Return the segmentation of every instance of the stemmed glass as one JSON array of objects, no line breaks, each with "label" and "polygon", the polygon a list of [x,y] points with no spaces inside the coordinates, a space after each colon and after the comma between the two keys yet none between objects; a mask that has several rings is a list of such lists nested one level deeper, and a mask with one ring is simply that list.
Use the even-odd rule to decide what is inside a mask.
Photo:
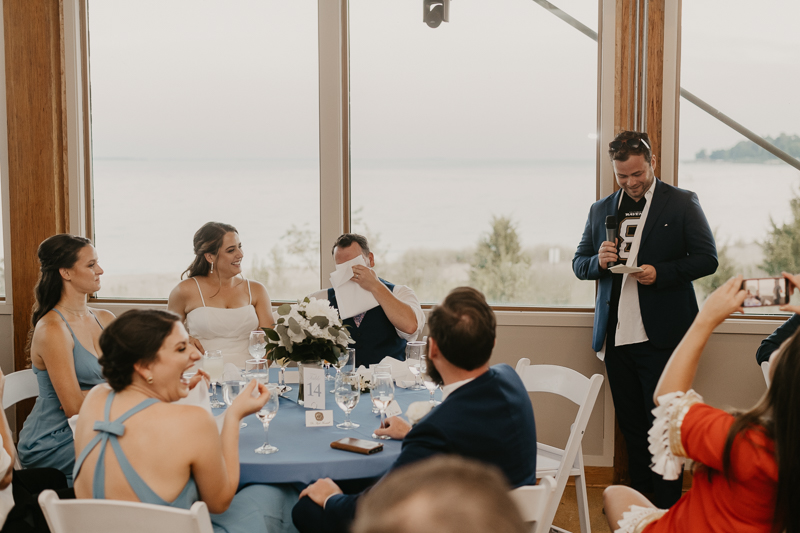
[{"label": "stemmed glass", "polygon": [[323,358],[323,363],[325,371],[325,381],[335,381],[335,375],[331,375],[329,372],[330,366],[331,368],[331,363]]},{"label": "stemmed glass", "polygon": [[352,429],[360,427],[358,423],[353,423],[350,419],[350,413],[358,403],[360,398],[360,379],[357,372],[346,372],[337,374],[334,387],[335,400],[338,405],[345,413],[345,421],[335,426],[342,429]]},{"label": "stemmed glass", "polygon": [[[226,405],[230,407],[235,399],[246,386],[248,384],[244,381],[226,381],[222,383],[223,399]],[[241,420],[239,429],[247,427],[247,423]]]},{"label": "stemmed glass", "polygon": [[432,366],[426,355],[423,354],[420,359],[421,365],[421,372],[423,384],[430,394],[430,398],[429,402],[433,405],[437,405],[442,402],[435,401],[434,396],[435,391],[439,386],[439,384],[433,381],[428,371],[430,366]]},{"label": "stemmed glass", "polygon": [[278,386],[281,394],[285,393],[293,389],[285,384],[285,369],[288,365],[291,359],[287,358],[282,358],[275,361],[280,365],[279,377]]},{"label": "stemmed glass", "polygon": [[248,379],[256,379],[261,384],[265,385],[269,383],[269,378],[268,361],[264,359],[250,359],[245,362],[245,367],[244,376]]},{"label": "stemmed glass", "polygon": [[405,352],[406,354],[406,363],[409,369],[415,378],[415,384],[408,390],[422,390],[423,386],[419,382],[419,378],[421,371],[421,365],[420,360],[425,351],[426,343],[419,341],[411,341],[407,343]]},{"label": "stemmed glass", "polygon": [[266,352],[266,333],[262,330],[255,330],[250,333],[249,340],[249,345],[248,349],[251,356],[255,359],[264,359]]},{"label": "stemmed glass", "polygon": [[269,399],[261,409],[255,413],[258,419],[262,421],[265,433],[265,443],[253,451],[258,454],[271,454],[277,452],[278,448],[269,444],[268,435],[268,431],[270,422],[277,414],[279,407],[279,388],[274,385],[267,385],[270,395]]},{"label": "stemmed glass", "polygon": [[[354,363],[355,357],[355,349],[351,348],[348,348],[344,350],[340,350],[337,361],[333,364],[337,371],[335,378],[338,379],[342,372],[342,368],[347,365],[352,357]],[[334,393],[336,389],[335,388],[328,392]],[[353,369],[355,371],[355,365]]]},{"label": "stemmed glass", "polygon": [[[371,399],[374,405],[379,409],[380,415],[380,427],[384,427],[385,414],[385,410],[394,398],[394,385],[391,374],[381,373],[375,373],[372,377],[370,393]],[[391,438],[386,435],[377,436],[374,432],[371,438],[386,439]]]},{"label": "stemmed glass", "polygon": [[216,398],[216,389],[217,383],[222,382],[224,364],[223,366],[222,350],[211,350],[205,352],[203,359],[203,368],[209,375],[211,382],[212,389],[210,406],[213,408],[221,408],[226,406]]}]

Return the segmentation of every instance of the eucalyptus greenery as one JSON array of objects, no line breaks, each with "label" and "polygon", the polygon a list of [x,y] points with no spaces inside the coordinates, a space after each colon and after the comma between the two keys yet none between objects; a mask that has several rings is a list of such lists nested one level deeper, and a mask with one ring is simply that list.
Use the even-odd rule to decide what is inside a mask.
[{"label": "eucalyptus greenery", "polygon": [[267,337],[267,358],[274,361],[285,359],[296,362],[324,360],[335,364],[341,351],[354,342],[339,317],[337,310],[333,308],[327,300],[319,300],[307,297],[296,304],[282,304],[277,311],[279,317],[274,328],[262,328]]}]

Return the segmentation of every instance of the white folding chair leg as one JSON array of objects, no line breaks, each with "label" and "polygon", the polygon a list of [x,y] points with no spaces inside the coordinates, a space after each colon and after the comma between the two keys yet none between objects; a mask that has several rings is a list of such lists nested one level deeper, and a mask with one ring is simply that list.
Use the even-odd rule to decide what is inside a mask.
[{"label": "white folding chair leg", "polygon": [[[589,510],[588,497],[585,476],[581,475],[582,476],[575,476],[576,495],[581,532],[584,533],[591,533],[591,528],[589,516]],[[581,472],[585,472],[583,462],[582,452],[579,452],[578,457]]]}]

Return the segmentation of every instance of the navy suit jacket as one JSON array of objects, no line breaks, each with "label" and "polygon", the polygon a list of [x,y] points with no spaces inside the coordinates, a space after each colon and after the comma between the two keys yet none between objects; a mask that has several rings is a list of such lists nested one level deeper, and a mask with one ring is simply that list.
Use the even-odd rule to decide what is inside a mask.
[{"label": "navy suit jacket", "polygon": [[[501,363],[492,367],[487,372],[457,389],[414,426],[404,439],[401,453],[391,469],[400,467],[439,454],[455,454],[497,466],[504,474],[512,487],[535,484],[537,445],[533,409],[526,388],[513,368]],[[354,516],[358,495],[335,495],[328,500],[324,510],[324,520],[330,531],[345,529]],[[339,524],[339,528],[330,528],[331,524]]]},{"label": "navy suit jacket", "polygon": [[[714,237],[695,193],[671,186],[657,179],[651,205],[643,230],[637,264],[654,266],[657,278],[653,285],[638,285],[639,300],[643,324],[649,340],[656,348],[665,349],[676,347],[699,311],[691,281],[715,273],[718,263]],[[596,351],[601,351],[606,336],[612,287],[612,273],[599,267],[598,252],[602,242],[606,240],[605,219],[608,215],[617,216],[621,190],[592,204],[582,238],[573,259],[573,272],[581,280],[599,280],[595,312],[592,348]]]},{"label": "navy suit jacket", "polygon": [[759,365],[765,361],[768,361],[772,353],[779,348],[781,344],[791,336],[800,326],[800,315],[794,314],[787,320],[769,336],[763,340],[756,354],[756,358]]}]

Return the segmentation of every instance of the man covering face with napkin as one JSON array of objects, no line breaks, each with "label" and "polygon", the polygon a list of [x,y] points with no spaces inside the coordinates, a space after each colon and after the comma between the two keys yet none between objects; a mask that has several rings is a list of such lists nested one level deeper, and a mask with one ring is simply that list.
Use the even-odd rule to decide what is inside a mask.
[{"label": "man covering face with napkin", "polygon": [[374,257],[369,248],[367,239],[361,235],[349,233],[339,236],[334,245],[332,251],[337,268],[330,276],[332,288],[314,293],[309,296],[328,300],[339,312],[344,324],[348,326],[351,336],[355,341],[356,365],[378,364],[386,355],[403,361],[406,343],[417,339],[425,324],[425,317],[414,291],[406,286],[393,284],[378,277],[374,270]]}]

